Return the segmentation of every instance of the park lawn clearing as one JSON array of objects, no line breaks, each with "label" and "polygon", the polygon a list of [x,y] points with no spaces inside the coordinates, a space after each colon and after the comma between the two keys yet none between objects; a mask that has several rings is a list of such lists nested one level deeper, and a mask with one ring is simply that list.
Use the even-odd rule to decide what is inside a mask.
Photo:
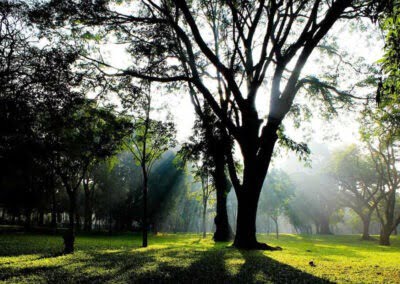
[{"label": "park lawn clearing", "polygon": [[[376,241],[360,241],[360,236],[281,235],[278,240],[272,235],[259,235],[259,239],[271,245],[283,247],[283,251],[246,251],[230,248],[228,243],[215,244],[209,235],[205,240],[196,234],[161,234],[149,237],[149,248],[141,248],[141,235],[127,234],[110,236],[104,235],[78,235],[76,242],[76,252],[72,255],[59,255],[62,248],[62,240],[60,236],[10,233],[0,235],[0,282],[11,283],[120,283],[130,282],[139,283],[159,282],[168,283],[204,282],[233,283],[259,282],[274,283],[327,283],[331,282],[348,283],[400,283],[400,237],[392,237],[392,247],[379,246]],[[314,262],[315,266],[309,266],[310,261]]]}]

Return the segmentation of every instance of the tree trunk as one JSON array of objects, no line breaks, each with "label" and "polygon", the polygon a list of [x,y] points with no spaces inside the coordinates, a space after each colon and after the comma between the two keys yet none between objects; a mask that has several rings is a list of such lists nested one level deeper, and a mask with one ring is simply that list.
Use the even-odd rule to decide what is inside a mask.
[{"label": "tree trunk", "polygon": [[219,154],[214,158],[215,162],[215,170],[213,174],[214,182],[216,190],[216,215],[214,221],[216,228],[213,238],[217,242],[224,242],[231,241],[233,237],[232,229],[229,223],[227,209],[227,197],[230,190],[230,184],[227,178],[225,171],[224,152],[219,149]]},{"label": "tree trunk", "polygon": [[75,191],[69,190],[67,190],[69,198],[69,225],[68,229],[64,235],[63,237],[64,239],[64,252],[65,254],[69,254],[74,252],[75,231],[75,221],[74,223],[75,215],[76,199],[76,195]]},{"label": "tree trunk", "polygon": [[380,234],[379,244],[382,245],[386,246],[390,246],[390,240],[391,230],[387,227],[389,226],[382,226]]},{"label": "tree trunk", "polygon": [[203,238],[206,238],[206,217],[207,205],[207,201],[205,200],[203,200],[203,204],[202,225]]},{"label": "tree trunk", "polygon": [[253,191],[249,191],[238,197],[237,225],[236,229],[236,233],[233,246],[237,248],[244,249],[258,249],[271,250],[275,249],[265,244],[259,243],[256,238],[256,221],[257,207],[259,194],[255,194]]},{"label": "tree trunk", "polygon": [[147,247],[148,245],[148,233],[147,210],[147,203],[148,183],[148,178],[147,173],[145,168],[144,167],[142,168],[143,172],[143,219],[142,221],[143,225],[143,229],[142,227],[143,232],[142,247]]},{"label": "tree trunk", "polygon": [[276,250],[281,250],[280,246],[275,248],[263,243],[259,243],[256,238],[256,219],[258,203],[260,194],[264,180],[267,174],[275,143],[278,137],[276,133],[279,125],[273,119],[269,120],[262,134],[270,138],[262,144],[260,150],[258,147],[259,125],[260,121],[255,111],[246,123],[248,124],[242,135],[243,140],[239,141],[240,148],[243,156],[244,161],[243,180],[242,184],[239,188],[235,188],[237,195],[238,204],[236,237],[233,245],[238,248],[247,249]]},{"label": "tree trunk", "polygon": [[279,228],[278,221],[278,217],[276,218],[271,218],[274,222],[275,225],[276,239],[279,239]]},{"label": "tree trunk", "polygon": [[370,221],[371,217],[372,216],[368,215],[362,218],[363,224],[363,231],[362,240],[371,240],[371,238],[369,234]]},{"label": "tree trunk", "polygon": [[326,216],[321,215],[320,222],[319,230],[318,234],[327,235],[331,235],[332,233],[330,229],[329,222],[329,218]]}]

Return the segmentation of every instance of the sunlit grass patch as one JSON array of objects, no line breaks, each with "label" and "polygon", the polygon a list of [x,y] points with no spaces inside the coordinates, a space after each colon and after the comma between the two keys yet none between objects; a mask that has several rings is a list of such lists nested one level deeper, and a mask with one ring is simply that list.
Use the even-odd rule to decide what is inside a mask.
[{"label": "sunlit grass patch", "polygon": [[[0,281],[12,283],[47,283],[106,282],[113,283],[136,282],[168,282],[181,283],[194,282],[242,283],[257,282],[285,283],[289,282],[324,283],[329,281],[344,283],[400,283],[400,238],[394,237],[392,247],[380,247],[376,241],[361,242],[358,236],[317,236],[283,235],[277,240],[273,235],[260,235],[259,239],[272,245],[284,247],[282,251],[245,251],[229,248],[229,243],[214,243],[209,235],[205,240],[196,234],[159,234],[149,238],[149,247],[142,249],[140,235],[127,234],[111,236],[101,235],[86,235],[78,236],[76,242],[76,252],[72,255],[60,255],[62,240],[60,236],[26,235],[0,235]],[[310,260],[316,264],[315,268],[309,265]]]}]

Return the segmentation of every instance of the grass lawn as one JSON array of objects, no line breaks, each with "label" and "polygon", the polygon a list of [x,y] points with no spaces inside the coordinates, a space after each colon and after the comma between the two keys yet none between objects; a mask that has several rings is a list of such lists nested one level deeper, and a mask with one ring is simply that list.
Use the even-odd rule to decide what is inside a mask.
[{"label": "grass lawn", "polygon": [[[379,246],[375,241],[360,241],[358,236],[318,236],[282,235],[278,241],[273,236],[259,235],[260,240],[283,247],[283,251],[266,252],[256,251],[241,251],[227,247],[229,243],[215,244],[210,237],[202,240],[199,235],[187,234],[165,234],[150,237],[148,248],[140,248],[141,239],[139,235],[126,234],[117,236],[85,235],[77,237],[75,255],[58,255],[62,248],[61,236],[14,234],[0,234],[0,282],[21,283],[85,283],[108,282],[112,283],[131,282],[140,283],[156,282],[185,283],[189,282],[230,283],[264,282],[277,283],[327,283],[331,282],[352,283],[400,283],[400,237],[393,237],[391,247]],[[316,264],[315,268],[308,265],[311,260]]]}]

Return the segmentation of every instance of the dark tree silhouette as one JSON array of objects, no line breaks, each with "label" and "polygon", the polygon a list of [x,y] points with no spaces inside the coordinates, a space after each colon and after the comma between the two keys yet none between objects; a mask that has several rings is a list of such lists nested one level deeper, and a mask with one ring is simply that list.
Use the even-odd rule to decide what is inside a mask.
[{"label": "dark tree silhouette", "polygon": [[[201,118],[197,119],[193,128],[194,133],[189,142],[185,143],[180,151],[181,156],[185,160],[197,160],[201,158],[205,167],[207,168],[212,177],[212,181],[216,191],[216,215],[214,221],[216,226],[216,230],[213,237],[214,240],[224,242],[231,240],[233,236],[232,230],[229,224],[227,210],[227,197],[232,185],[228,179],[226,170],[225,149],[229,148],[229,144],[230,140],[222,136],[224,135],[217,126],[218,122],[207,107],[202,108],[195,103],[196,111]],[[208,118],[203,117],[208,115]],[[194,95],[192,95],[194,100]]]}]

